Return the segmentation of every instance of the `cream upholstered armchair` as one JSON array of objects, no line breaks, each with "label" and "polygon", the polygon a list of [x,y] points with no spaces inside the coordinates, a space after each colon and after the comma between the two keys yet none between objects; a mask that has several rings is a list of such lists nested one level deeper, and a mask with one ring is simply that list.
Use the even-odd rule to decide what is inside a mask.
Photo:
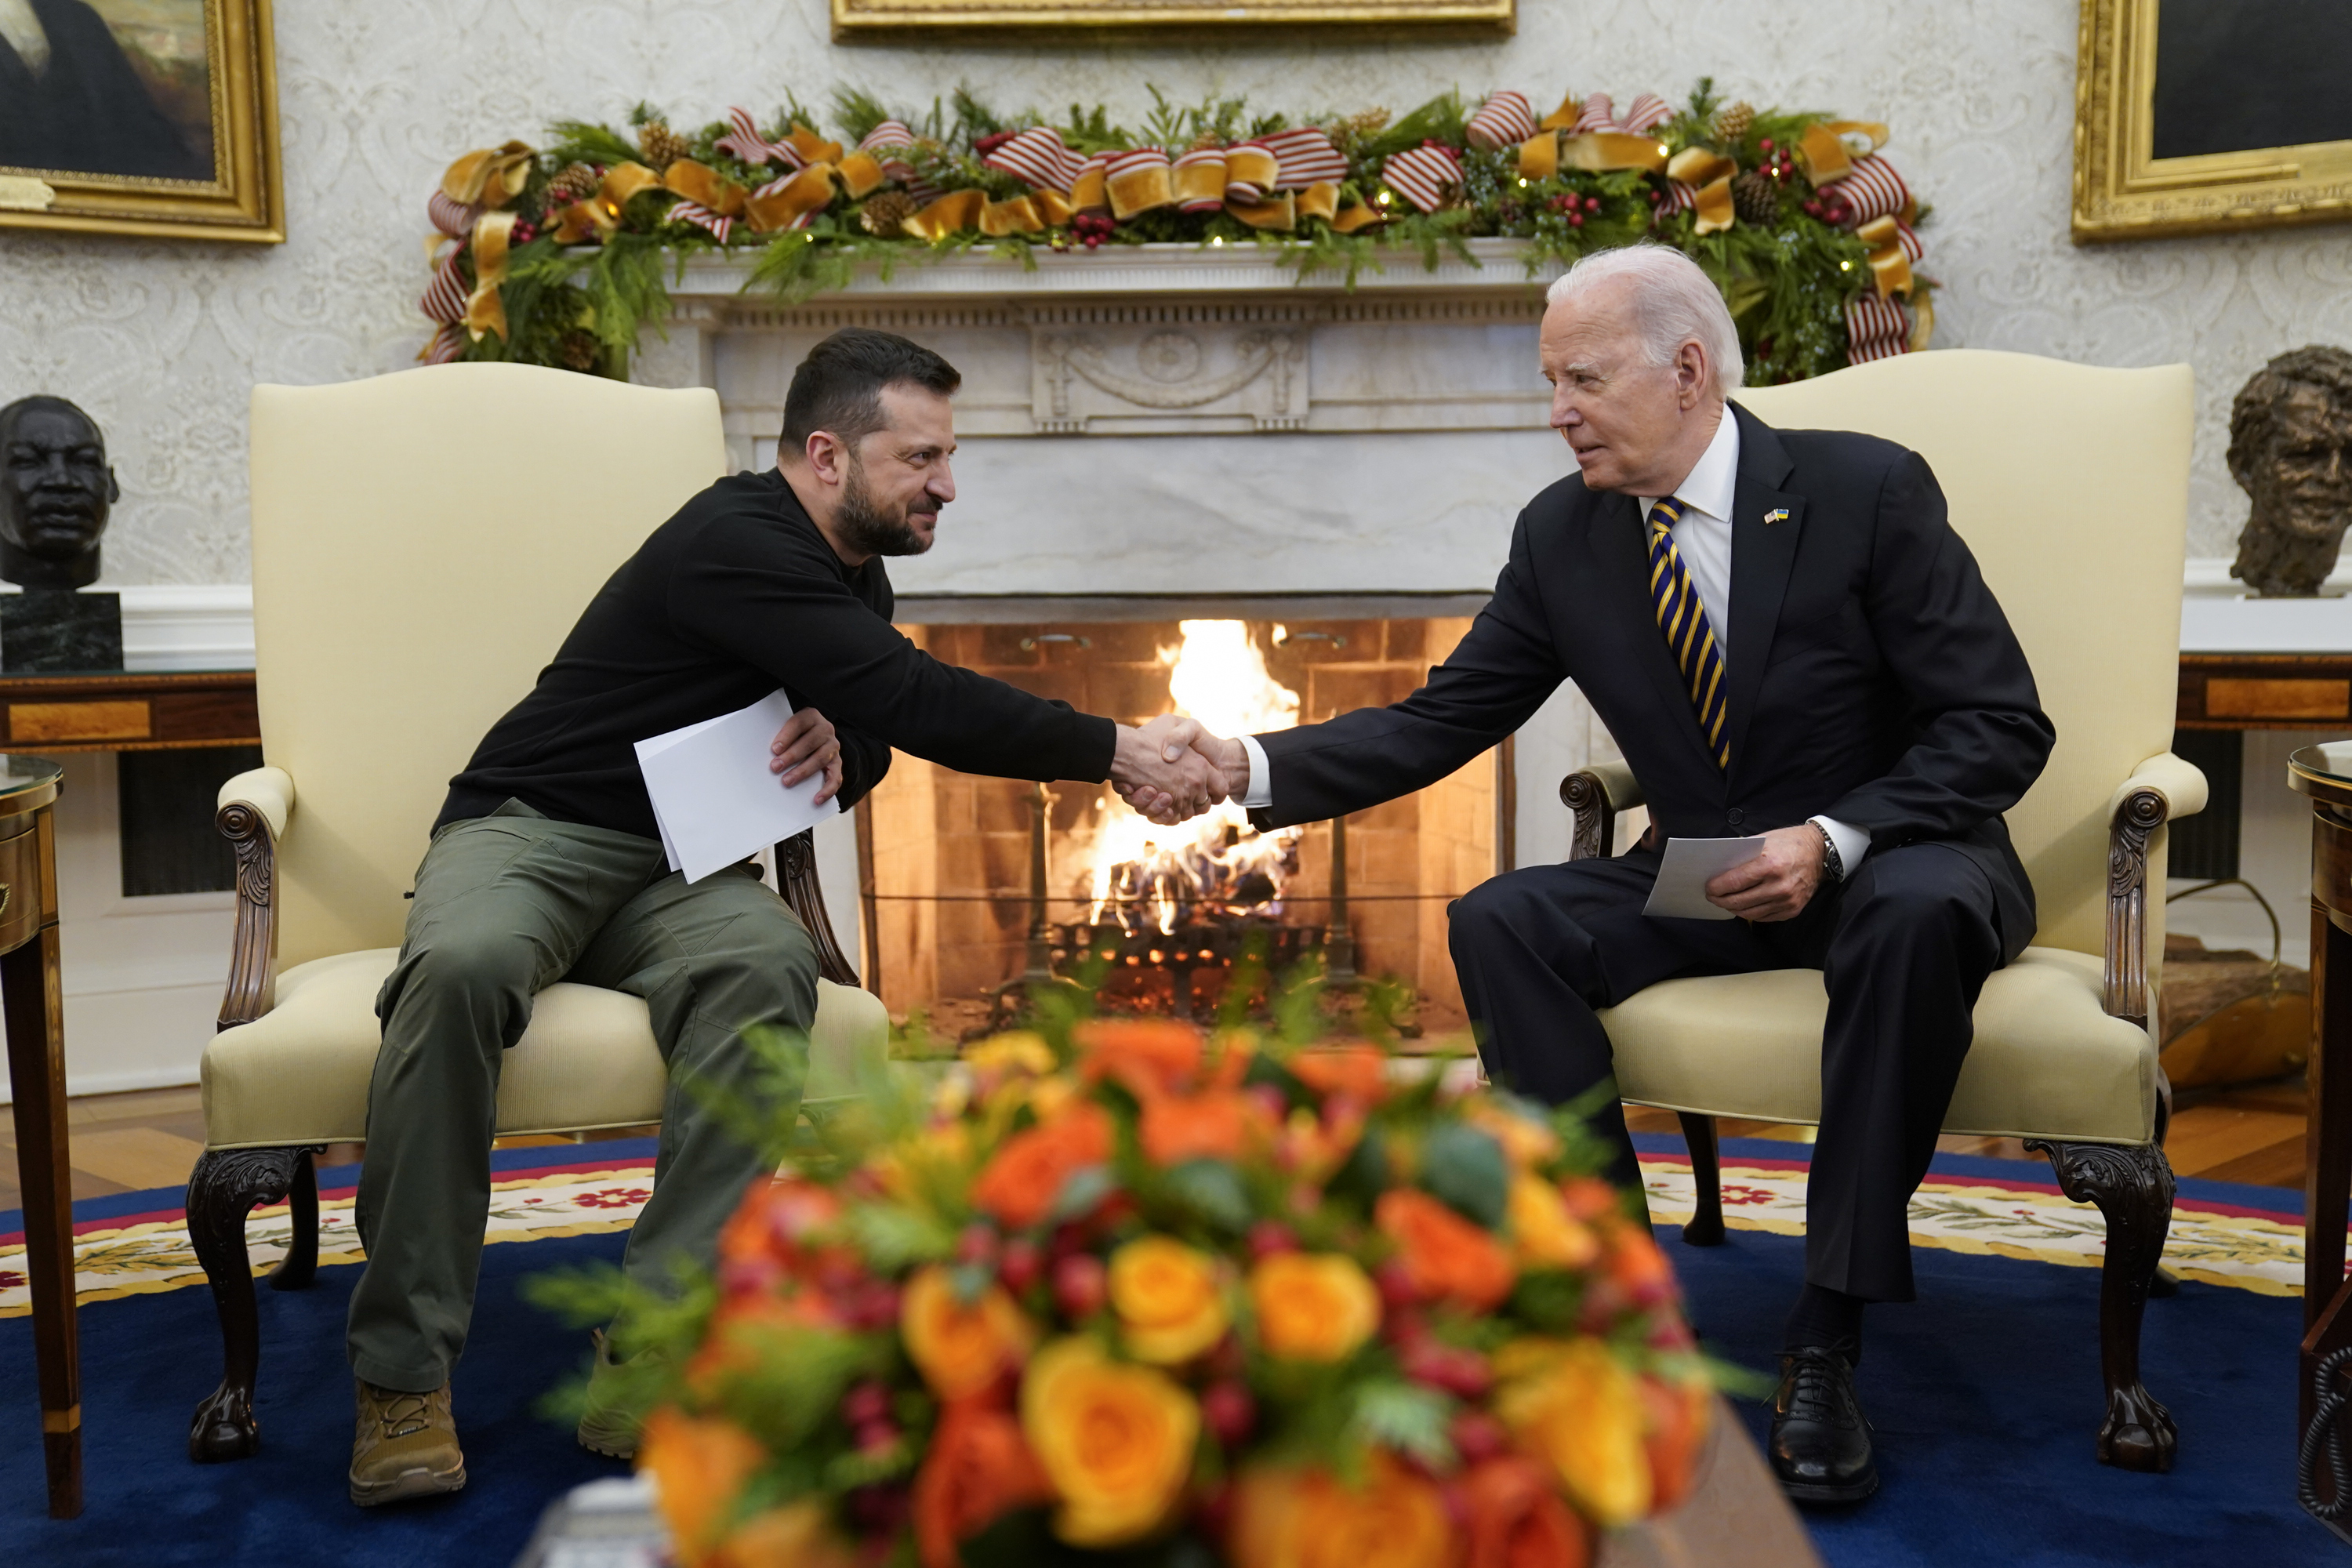
[{"label": "cream upholstered armchair", "polygon": [[[1801,384],[1739,393],[1739,401],[1775,426],[1867,431],[1921,452],[1942,484],[1951,513],[2021,640],[2058,737],[2045,772],[2006,821],[2038,897],[2039,933],[2016,963],[1990,976],[1975,1010],[1976,1037],[1943,1125],[1947,1132],[2022,1138],[2049,1158],[2067,1195],[2099,1205],[2107,1225],[2100,1330],[2108,1407],[2096,1438],[2101,1461],[2144,1471],[2170,1468],[2175,1426],[2138,1377],[2138,1327],[2168,1230],[2175,1182],[2160,1144],[2169,1100],[2149,1027],[2162,935],[2167,823],[2205,805],[2203,775],[2168,751],[2175,710],[2191,392],[2187,366],[2110,371],[2013,353],[1948,350],[1873,363]],[[1714,1117],[1815,1124],[1826,995],[1818,970],[1668,980],[1603,1013],[1623,1100],[1680,1112],[1699,1190],[1685,1241],[1706,1247],[1723,1238]],[[1571,773],[1560,795],[1577,816],[1572,859],[1610,852],[1615,814],[1641,802],[1640,785],[1622,763]]]},{"label": "cream upholstered armchair", "polygon": [[[487,363],[427,368],[338,386],[256,388],[251,406],[252,521],[258,699],[267,763],[222,787],[217,819],[237,854],[238,912],[227,997],[201,1067],[207,1143],[188,1186],[186,1215],[220,1314],[226,1372],[194,1415],[189,1451],[199,1461],[252,1454],[258,1325],[244,1225],[252,1207],[291,1198],[293,1239],[270,1284],[282,1290],[310,1284],[317,1261],[316,1149],[365,1137],[368,1089],[380,1037],[373,1002],[402,941],[408,890],[446,785],[491,723],[525,693],[599,586],[654,528],[725,468],[719,405],[709,390],[660,391],[544,369]],[[540,994],[530,1028],[503,1061],[497,1123],[499,1133],[571,1132],[659,1121],[668,1082],[643,1001],[620,993],[562,982]],[[784,894],[817,940],[822,976],[806,1094],[823,1100],[853,1089],[858,1056],[886,1051],[888,1022],[878,1000],[861,991],[828,926],[807,835],[779,847]]]}]

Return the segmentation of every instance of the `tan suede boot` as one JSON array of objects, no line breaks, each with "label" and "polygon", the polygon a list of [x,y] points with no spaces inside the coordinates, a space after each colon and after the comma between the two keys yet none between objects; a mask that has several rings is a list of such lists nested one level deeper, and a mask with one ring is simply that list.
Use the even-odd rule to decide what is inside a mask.
[{"label": "tan suede boot", "polygon": [[452,1412],[450,1386],[446,1384],[426,1394],[385,1389],[356,1379],[357,1420],[349,1484],[352,1501],[365,1508],[455,1491],[464,1487],[467,1479]]},{"label": "tan suede boot", "polygon": [[643,1381],[629,1375],[649,1351],[625,1363],[615,1360],[609,1342],[600,1330],[591,1334],[594,1352],[586,1394],[586,1409],[574,1435],[581,1446],[600,1455],[621,1459],[634,1459],[645,1415],[640,1394],[628,1384]]}]

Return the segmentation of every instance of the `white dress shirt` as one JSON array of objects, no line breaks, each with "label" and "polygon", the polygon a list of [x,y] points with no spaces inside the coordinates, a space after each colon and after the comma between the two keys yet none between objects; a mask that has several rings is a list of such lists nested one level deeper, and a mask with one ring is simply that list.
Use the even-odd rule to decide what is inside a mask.
[{"label": "white dress shirt", "polygon": [[[1737,419],[1727,405],[1707,447],[1672,495],[1684,505],[1682,520],[1672,528],[1672,537],[1707,616],[1727,669],[1736,656],[1729,624],[1733,512],[1740,446]],[[1835,847],[1843,872],[1850,877],[1869,850],[1868,831],[1820,815],[1809,820],[1822,828]],[[1249,761],[1249,784],[1241,804],[1248,810],[1271,807],[1272,789],[1267,755],[1255,736],[1240,737]],[[1659,497],[1641,498],[1644,558],[1648,550],[1646,524]]]}]

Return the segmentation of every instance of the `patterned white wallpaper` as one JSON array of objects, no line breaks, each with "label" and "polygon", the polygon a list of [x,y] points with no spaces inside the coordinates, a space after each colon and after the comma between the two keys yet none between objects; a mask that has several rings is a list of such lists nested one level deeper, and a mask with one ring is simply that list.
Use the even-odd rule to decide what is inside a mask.
[{"label": "patterned white wallpaper", "polygon": [[824,0],[317,0],[278,8],[278,46],[290,238],[282,247],[175,244],[0,231],[0,401],[37,388],[79,399],[108,426],[126,493],[108,541],[108,578],[122,584],[239,583],[247,574],[245,402],[251,383],[336,381],[404,367],[421,342],[423,194],[455,153],[572,114],[618,118],[640,96],[695,121],[739,102],[764,110],[789,89],[816,105],[843,79],[912,104],[968,79],[1003,106],[1100,98],[1135,116],[1148,80],[1178,96],[1231,93],[1303,108],[1410,107],[1436,87],[1517,86],[1546,100],[1569,88],[1680,96],[1704,72],[1733,95],[1890,121],[1894,156],[1937,207],[1925,269],[1939,279],[1939,342],[2035,352],[2110,365],[2191,361],[2200,386],[2190,554],[2228,555],[2245,505],[2221,464],[2231,395],[2268,355],[2309,341],[2352,344],[2352,226],[2077,250],[2066,238],[2076,16],[2074,0],[1834,0],[1771,8],[1732,0],[1522,0],[1518,36],[1497,42],[1038,47],[899,48],[829,43]]}]

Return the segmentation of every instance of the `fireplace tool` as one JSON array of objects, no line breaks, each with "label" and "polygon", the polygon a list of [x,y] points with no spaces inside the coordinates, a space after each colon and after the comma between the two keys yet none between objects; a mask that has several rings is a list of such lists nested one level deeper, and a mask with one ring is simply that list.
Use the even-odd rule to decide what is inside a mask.
[{"label": "fireplace tool", "polygon": [[1055,973],[1053,959],[1054,931],[1048,917],[1047,835],[1051,809],[1056,798],[1039,782],[1029,795],[1032,816],[1030,834],[1028,920],[1023,972],[995,988],[987,1022],[965,1033],[965,1039],[978,1038],[1008,1028],[1026,1011],[1033,988],[1073,984]]}]

